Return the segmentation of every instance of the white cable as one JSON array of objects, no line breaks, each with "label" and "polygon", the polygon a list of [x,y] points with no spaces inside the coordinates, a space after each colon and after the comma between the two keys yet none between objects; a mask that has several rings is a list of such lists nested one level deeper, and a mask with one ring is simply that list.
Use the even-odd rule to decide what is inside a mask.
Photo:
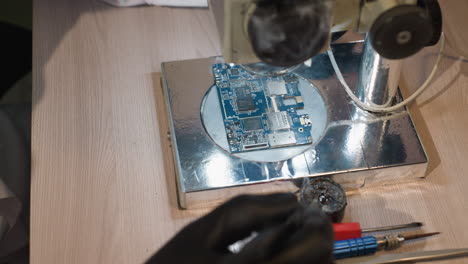
[{"label": "white cable", "polygon": [[363,102],[357,97],[355,95],[346,82],[338,66],[332,51],[331,49],[328,50],[328,54],[330,58],[333,67],[339,80],[344,87],[346,92],[357,105],[363,109],[368,111],[381,113],[384,112],[392,112],[397,110],[405,106],[417,98],[429,85],[432,81],[439,67],[440,63],[445,47],[445,35],[442,33],[440,48],[438,56],[435,64],[429,76],[423,84],[411,96],[399,103],[393,106],[389,107],[385,107],[385,105],[368,105]]}]

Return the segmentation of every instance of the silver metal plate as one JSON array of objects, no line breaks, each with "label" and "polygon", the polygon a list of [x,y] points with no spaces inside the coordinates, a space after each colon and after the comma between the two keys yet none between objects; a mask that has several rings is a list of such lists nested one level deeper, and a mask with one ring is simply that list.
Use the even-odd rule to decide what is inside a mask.
[{"label": "silver metal plate", "polygon": [[287,94],[287,90],[286,85],[284,81],[269,81],[268,83],[267,81],[268,94],[271,95],[282,95]]},{"label": "silver metal plate", "polygon": [[[337,174],[348,172],[366,171],[373,169],[427,163],[426,156],[408,112],[404,111],[391,116],[375,115],[362,110],[354,105],[348,97],[335,75],[327,55],[321,54],[313,58],[311,66],[303,65],[293,71],[311,85],[302,92],[306,111],[311,111],[313,145],[309,145],[254,151],[232,155],[226,149],[227,143],[221,114],[202,120],[209,112],[216,113],[220,109],[215,89],[210,89],[214,83],[210,65],[222,61],[220,57],[163,63],[163,83],[170,120],[170,125],[175,161],[179,194],[236,186],[304,177]],[[336,59],[350,87],[355,87],[363,43],[351,43],[334,45]],[[362,173],[371,177],[374,182],[386,178],[385,174],[379,173],[374,174]],[[304,91],[310,92],[309,101],[304,95]],[[406,173],[404,177],[413,177]],[[391,175],[392,179],[399,176]]]},{"label": "silver metal plate", "polygon": [[276,112],[268,113],[267,116],[267,122],[270,129],[271,130],[283,130],[288,129],[291,127],[288,113],[284,111],[280,111],[282,112]]},{"label": "silver metal plate", "polygon": [[279,147],[293,145],[296,143],[296,140],[294,132],[290,131],[286,131],[284,132],[276,132],[268,135],[270,144],[273,147]]}]

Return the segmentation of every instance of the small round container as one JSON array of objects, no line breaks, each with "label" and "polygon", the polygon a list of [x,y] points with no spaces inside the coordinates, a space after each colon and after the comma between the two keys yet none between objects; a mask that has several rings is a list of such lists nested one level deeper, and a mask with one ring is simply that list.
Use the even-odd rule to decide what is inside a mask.
[{"label": "small round container", "polygon": [[328,177],[317,177],[315,178],[304,178],[300,192],[300,196],[299,198],[301,203],[307,206],[314,206],[319,208],[329,216],[334,223],[341,222],[344,216],[347,201],[346,194],[342,187]]}]

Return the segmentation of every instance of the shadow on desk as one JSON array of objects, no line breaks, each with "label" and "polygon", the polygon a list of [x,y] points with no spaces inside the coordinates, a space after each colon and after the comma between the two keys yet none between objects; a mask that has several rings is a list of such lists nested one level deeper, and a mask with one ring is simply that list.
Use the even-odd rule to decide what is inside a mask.
[{"label": "shadow on desk", "polygon": [[[457,53],[446,44],[445,50],[442,57],[438,70],[432,82],[426,90],[421,94],[416,103],[410,104],[409,108],[424,147],[429,159],[429,164],[427,174],[429,176],[441,162],[439,154],[434,144],[434,140],[431,135],[427,122],[431,121],[425,119],[421,111],[425,107],[432,107],[431,104],[445,93],[454,85],[461,76],[468,76],[468,61],[456,55],[450,55]],[[405,98],[423,84],[432,69],[439,52],[439,46],[437,45],[406,61],[403,70],[400,82],[400,86],[405,93]],[[413,69],[418,66],[421,69],[419,74],[414,78],[414,71],[405,72],[404,69]],[[457,68],[454,72],[453,68]]]},{"label": "shadow on desk", "polygon": [[[45,74],[47,70],[47,64],[61,42],[65,37],[67,33],[78,21],[83,14],[94,12],[103,12],[113,7],[98,0],[77,1],[69,0],[50,0],[46,1],[34,1],[33,6],[34,11],[33,20],[34,28],[46,29],[42,24],[54,26],[48,27],[48,31],[43,31],[33,30],[33,67],[34,71],[33,90],[33,110],[41,100],[45,91],[46,82],[45,79]],[[50,14],[47,16],[40,17],[36,14]],[[68,87],[60,87],[65,90]]]}]

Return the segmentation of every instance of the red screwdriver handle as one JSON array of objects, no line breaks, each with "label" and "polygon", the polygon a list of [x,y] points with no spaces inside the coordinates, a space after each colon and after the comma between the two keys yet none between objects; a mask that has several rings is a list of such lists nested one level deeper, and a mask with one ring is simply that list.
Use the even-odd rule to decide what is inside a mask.
[{"label": "red screwdriver handle", "polygon": [[356,222],[352,222],[354,223],[339,223],[333,224],[333,226],[335,237],[335,241],[345,240],[357,238],[360,238],[362,234],[360,224]]}]

